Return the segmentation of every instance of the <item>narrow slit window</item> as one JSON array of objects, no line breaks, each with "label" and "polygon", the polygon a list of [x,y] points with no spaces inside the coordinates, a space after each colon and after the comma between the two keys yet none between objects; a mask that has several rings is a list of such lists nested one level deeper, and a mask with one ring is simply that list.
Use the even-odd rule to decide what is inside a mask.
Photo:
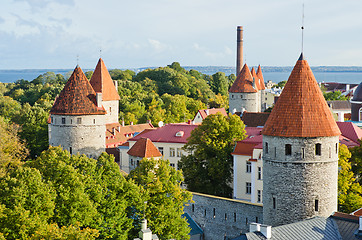
[{"label": "narrow slit window", "polygon": [[292,153],[292,148],[291,144],[285,144],[285,155],[291,155]]},{"label": "narrow slit window", "polygon": [[268,142],[265,142],[265,152],[267,155],[268,151]]},{"label": "narrow slit window", "polygon": [[213,208],[213,217],[215,220],[216,216],[216,210],[217,209]]},{"label": "narrow slit window", "polygon": [[194,204],[192,204],[192,212],[194,212]]},{"label": "narrow slit window", "polygon": [[315,144],[315,155],[316,155],[320,156],[321,154],[321,145],[322,144],[319,143]]},{"label": "narrow slit window", "polygon": [[319,200],[317,199],[315,199],[315,211],[319,211]]},{"label": "narrow slit window", "polygon": [[301,153],[302,151],[302,157],[304,160],[305,156],[305,148],[302,148]]},{"label": "narrow slit window", "polygon": [[273,202],[273,209],[276,209],[276,198],[274,197],[272,198]]},{"label": "narrow slit window", "polygon": [[236,213],[234,213],[234,222],[236,222]]}]

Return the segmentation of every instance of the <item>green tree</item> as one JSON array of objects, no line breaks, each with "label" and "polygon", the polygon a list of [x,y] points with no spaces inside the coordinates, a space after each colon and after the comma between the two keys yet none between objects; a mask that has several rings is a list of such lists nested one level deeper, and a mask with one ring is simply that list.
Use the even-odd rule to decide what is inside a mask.
[{"label": "green tree", "polygon": [[284,81],[281,81],[278,83],[274,85],[274,87],[283,88],[284,88],[285,84],[286,84],[287,80],[282,80]]},{"label": "green tree", "polygon": [[344,145],[340,145],[339,150],[339,159],[338,166],[339,164],[338,183],[338,203],[339,211],[349,213],[362,207],[362,188],[358,182],[355,179],[351,170],[351,164],[349,161],[351,154],[347,147]]},{"label": "green tree", "polygon": [[185,181],[189,190],[204,193],[226,197],[231,197],[232,191],[230,185],[232,181],[232,158],[231,153],[236,142],[246,137],[245,126],[238,116],[230,114],[227,118],[220,113],[207,116],[200,126],[192,131],[187,144],[183,147],[189,154],[182,157],[179,164],[184,173]]},{"label": "green tree", "polygon": [[[182,173],[170,166],[168,160],[158,159],[144,159],[140,162],[140,166],[135,169],[129,174],[129,178],[131,179],[140,186],[143,198],[146,203],[145,210],[145,216],[153,233],[157,234],[160,239],[189,239],[189,228],[186,219],[181,216],[184,212],[184,204],[191,201],[192,194],[179,186],[183,180]],[[139,215],[139,220],[143,217]],[[141,214],[144,210],[144,209],[143,207]]]},{"label": "green tree", "polygon": [[342,95],[343,94],[339,91],[335,91],[333,92],[323,92],[323,95],[326,101],[338,100],[342,100],[345,101],[349,99],[346,96]]},{"label": "green tree", "polygon": [[220,94],[224,96],[226,96],[228,93],[228,80],[226,76],[225,77],[225,73],[221,72],[218,72],[212,75],[212,89],[215,94]]},{"label": "green tree", "polygon": [[81,228],[77,225],[64,226],[60,228],[59,228],[57,224],[51,224],[47,225],[43,228],[38,230],[31,236],[30,240],[42,240],[46,239],[59,240],[92,240],[97,239],[98,235],[99,237],[99,232],[95,229],[86,228],[80,229]]}]

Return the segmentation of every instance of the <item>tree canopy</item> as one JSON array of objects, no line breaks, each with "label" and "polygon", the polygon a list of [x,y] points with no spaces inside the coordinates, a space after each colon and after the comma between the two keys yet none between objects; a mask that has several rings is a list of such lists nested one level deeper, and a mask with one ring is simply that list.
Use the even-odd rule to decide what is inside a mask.
[{"label": "tree canopy", "polygon": [[187,186],[189,190],[204,193],[226,197],[231,197],[232,191],[231,185],[232,181],[232,158],[231,153],[235,145],[236,141],[240,141],[246,137],[245,125],[237,115],[230,115],[226,117],[220,113],[207,116],[200,126],[192,131],[187,143],[184,148],[189,154],[182,157],[179,163],[184,175]]}]

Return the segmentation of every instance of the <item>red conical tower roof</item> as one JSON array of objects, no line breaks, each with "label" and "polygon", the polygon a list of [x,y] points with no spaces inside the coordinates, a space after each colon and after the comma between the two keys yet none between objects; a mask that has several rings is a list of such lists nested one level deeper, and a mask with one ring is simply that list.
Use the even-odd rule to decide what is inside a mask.
[{"label": "red conical tower roof", "polygon": [[96,94],[93,89],[88,80],[79,66],[77,66],[74,70],[71,76],[56,100],[49,114],[62,115],[85,115],[104,114],[106,113],[103,107],[97,107],[96,98]]},{"label": "red conical tower roof", "polygon": [[162,155],[149,138],[141,138],[135,143],[127,153],[132,156],[140,157],[145,158],[157,157],[161,157]]},{"label": "red conical tower roof", "polygon": [[265,85],[263,76],[261,68],[261,67],[259,64],[257,71],[257,73],[256,73],[260,81],[261,90],[265,90]]},{"label": "red conical tower roof", "polygon": [[252,67],[251,74],[252,75],[255,82],[255,88],[257,91],[261,90],[260,82],[258,77],[255,71],[254,67]]},{"label": "red conical tower roof", "polygon": [[233,84],[229,90],[229,92],[234,93],[253,93],[258,91],[253,87],[253,78],[247,64],[244,64],[244,65],[241,71],[237,77]]},{"label": "red conical tower roof", "polygon": [[90,84],[91,84],[95,92],[100,93],[102,93],[102,97],[103,101],[121,100],[120,99],[120,98],[111,78],[111,77],[102,59],[103,58],[100,58],[95,69],[93,74],[90,80]]},{"label": "red conical tower roof", "polygon": [[325,100],[313,74],[307,62],[303,57],[303,54],[301,54],[284,88],[267,121],[262,132],[263,135],[287,137],[319,137],[336,136],[340,135],[340,131]]}]

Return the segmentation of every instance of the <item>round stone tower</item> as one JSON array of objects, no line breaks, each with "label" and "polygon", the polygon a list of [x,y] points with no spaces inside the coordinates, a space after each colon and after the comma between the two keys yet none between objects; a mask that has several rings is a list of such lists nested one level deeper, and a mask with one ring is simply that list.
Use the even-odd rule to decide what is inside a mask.
[{"label": "round stone tower", "polygon": [[340,131],[331,113],[308,64],[301,54],[289,78],[285,87],[265,125],[262,133],[263,137],[263,219],[265,224],[275,226],[296,222],[314,216],[320,216],[327,217],[337,210],[338,151]]},{"label": "round stone tower", "polygon": [[244,109],[249,112],[259,112],[261,108],[260,97],[257,86],[257,79],[251,73],[246,63],[229,90],[229,112],[234,112],[234,108],[238,112],[242,112]]},{"label": "round stone tower", "polygon": [[49,145],[54,146],[59,146],[73,154],[79,153],[87,155],[88,157],[97,158],[101,153],[105,151],[105,116],[106,112],[102,105],[102,93],[96,94],[80,67],[77,66],[56,100],[50,112],[51,120],[49,126]]},{"label": "round stone tower", "polygon": [[354,93],[353,98],[351,101],[351,120],[354,121],[358,122],[362,121],[362,83],[360,83]]}]

